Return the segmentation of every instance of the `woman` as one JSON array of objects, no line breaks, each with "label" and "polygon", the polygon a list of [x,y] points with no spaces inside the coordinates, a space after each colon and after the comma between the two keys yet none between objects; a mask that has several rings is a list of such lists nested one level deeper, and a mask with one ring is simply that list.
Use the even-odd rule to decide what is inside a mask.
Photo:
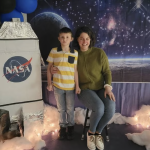
[{"label": "woman", "polygon": [[[93,47],[95,43],[95,39],[93,31],[89,28],[84,26],[78,28],[75,34],[75,38],[74,42],[76,47],[78,51],[78,64],[77,69],[78,67],[79,85],[81,91],[78,95],[79,100],[88,108],[93,111],[92,112],[90,118],[90,127],[87,133],[87,146],[90,150],[94,150],[97,148],[96,147],[100,150],[104,149],[103,137],[102,139],[101,133],[103,129],[107,124],[112,117],[115,112],[115,98],[113,92],[112,94],[111,79],[112,81],[111,72],[109,66],[108,59],[105,53],[102,49]],[[57,68],[53,67],[52,71],[53,73],[57,72]]]},{"label": "woman", "polygon": [[99,150],[104,150],[104,145],[101,133],[103,129],[107,124],[112,117],[115,112],[115,98],[113,92],[112,94],[111,79],[112,81],[111,72],[109,66],[108,59],[105,53],[102,49],[93,47],[95,42],[94,34],[90,28],[84,26],[78,28],[75,34],[75,39],[74,41],[76,46],[79,50],[78,51],[78,65],[79,87],[81,88],[81,92],[78,96],[79,100],[88,108],[93,111],[92,112],[90,118],[90,127],[87,134],[87,145],[90,150],[95,150],[97,146]]}]

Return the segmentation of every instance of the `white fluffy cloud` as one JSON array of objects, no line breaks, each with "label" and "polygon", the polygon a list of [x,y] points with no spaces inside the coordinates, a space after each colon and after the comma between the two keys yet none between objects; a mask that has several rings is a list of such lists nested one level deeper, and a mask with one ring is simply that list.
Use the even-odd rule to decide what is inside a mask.
[{"label": "white fluffy cloud", "polygon": [[[0,146],[0,150],[12,150],[13,146],[15,148],[13,150],[19,150],[30,149],[34,148],[34,150],[40,150],[41,148],[46,146],[45,141],[42,140],[42,135],[46,135],[50,132],[56,133],[59,129],[59,115],[58,110],[54,107],[47,105],[45,105],[44,113],[43,122],[41,120],[35,119],[35,114],[33,114],[34,118],[34,119],[26,116],[27,119],[24,122],[25,131],[24,133],[24,137],[17,137],[13,139],[9,140],[6,140],[3,144],[1,141]],[[137,111],[135,116],[133,117],[125,117],[118,113],[116,113],[110,121],[109,124],[113,123],[118,124],[123,124],[127,123],[133,125],[138,125],[140,124],[144,129],[149,128],[150,122],[150,106],[148,105],[143,105],[139,111]],[[141,133],[137,133],[129,134],[131,133],[126,134],[127,138],[131,140],[137,144],[145,146],[147,150],[150,150],[150,130],[145,130]],[[75,123],[78,124],[84,124],[86,110],[83,109],[78,107],[79,108],[75,108]],[[90,110],[89,115],[92,114]]]}]

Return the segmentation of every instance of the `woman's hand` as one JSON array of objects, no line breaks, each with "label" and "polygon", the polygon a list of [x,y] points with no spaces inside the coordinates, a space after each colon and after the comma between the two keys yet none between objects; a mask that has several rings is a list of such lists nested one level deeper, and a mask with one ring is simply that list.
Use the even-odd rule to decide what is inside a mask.
[{"label": "woman's hand", "polygon": [[52,66],[51,69],[51,74],[54,74],[58,72],[58,68],[54,66]]},{"label": "woman's hand", "polygon": [[111,88],[108,86],[105,87],[104,98],[105,96],[105,99],[107,94],[111,100],[115,101],[115,97],[112,91],[111,92]]}]

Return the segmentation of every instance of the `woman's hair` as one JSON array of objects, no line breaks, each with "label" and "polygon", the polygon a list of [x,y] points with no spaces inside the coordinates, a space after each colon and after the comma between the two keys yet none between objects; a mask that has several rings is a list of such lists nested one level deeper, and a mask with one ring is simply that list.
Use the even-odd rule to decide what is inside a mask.
[{"label": "woman's hair", "polygon": [[77,39],[78,41],[78,37],[82,34],[80,33],[87,33],[90,38],[91,41],[90,42],[89,48],[90,47],[94,46],[95,42],[95,35],[92,30],[88,27],[87,26],[83,26],[78,28],[77,29],[75,33],[74,42],[74,46],[78,51],[80,49],[79,45]]}]

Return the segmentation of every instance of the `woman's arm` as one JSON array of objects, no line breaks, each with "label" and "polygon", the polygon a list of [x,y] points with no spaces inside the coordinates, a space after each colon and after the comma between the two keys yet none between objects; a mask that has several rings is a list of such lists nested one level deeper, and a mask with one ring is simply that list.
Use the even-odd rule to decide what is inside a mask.
[{"label": "woman's arm", "polygon": [[108,59],[106,55],[106,53],[103,57],[102,62],[102,73],[104,78],[105,84],[107,84],[111,86],[112,78],[111,71],[109,65]]},{"label": "woman's arm", "polygon": [[103,54],[102,65],[102,72],[104,79],[105,83],[104,87],[105,89],[104,96],[106,97],[107,94],[109,96],[111,100],[115,101],[115,97],[112,91],[112,87],[111,84],[112,78],[111,71],[109,65],[108,58],[106,54],[105,55],[105,51]]}]

